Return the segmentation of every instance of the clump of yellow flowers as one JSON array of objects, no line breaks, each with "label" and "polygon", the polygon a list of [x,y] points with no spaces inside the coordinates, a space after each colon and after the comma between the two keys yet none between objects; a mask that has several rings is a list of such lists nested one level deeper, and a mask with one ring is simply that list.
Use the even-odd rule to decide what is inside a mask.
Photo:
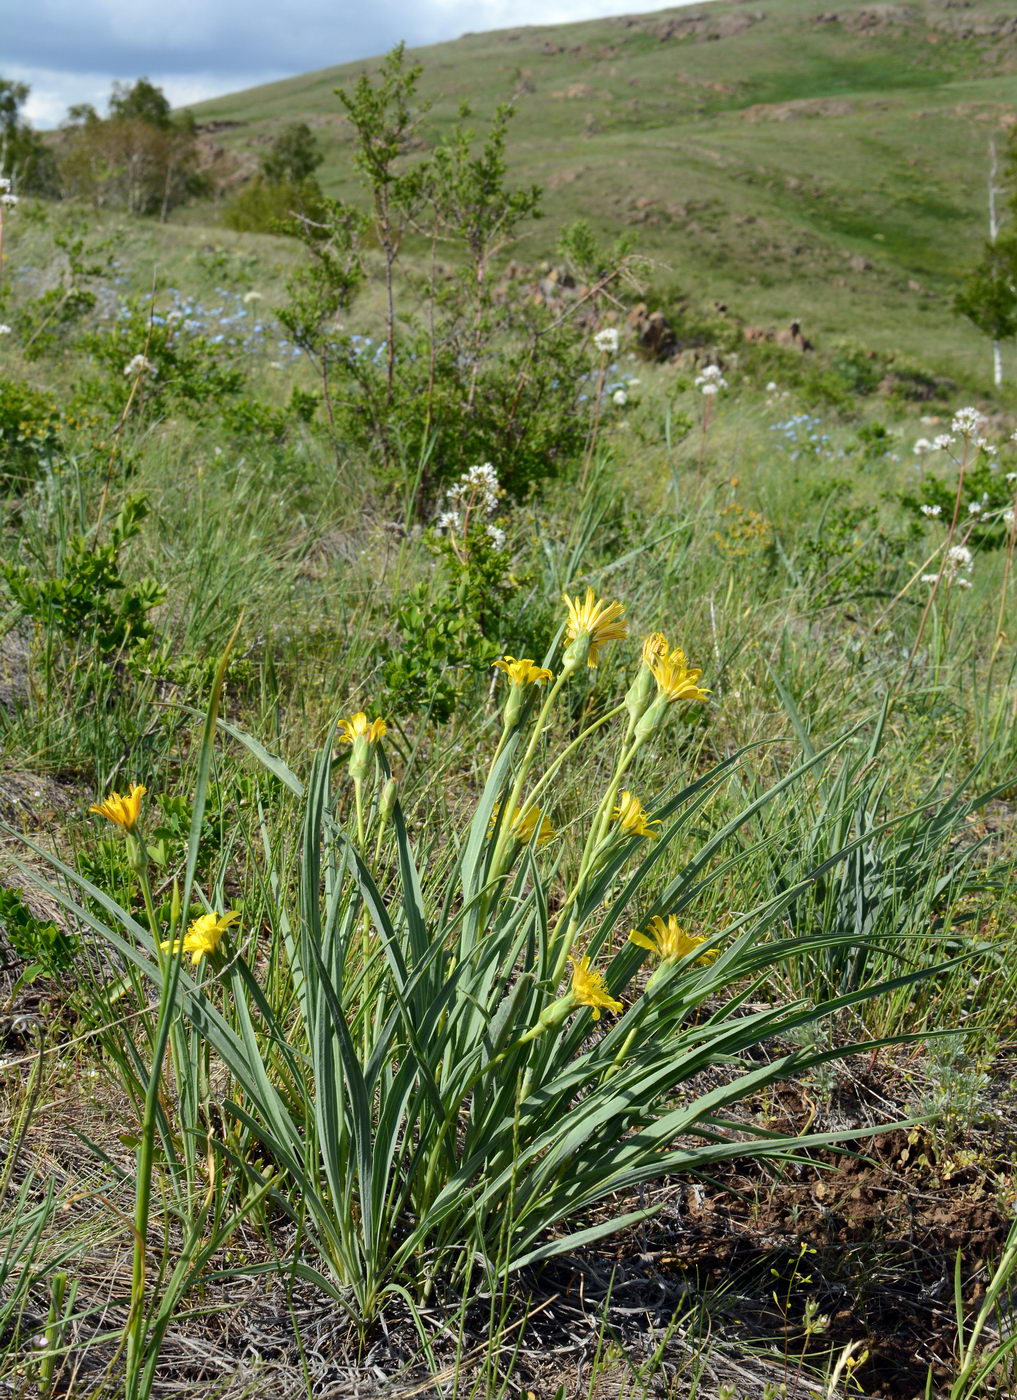
[{"label": "clump of yellow flowers", "polygon": [[[519,762],[513,768],[506,799],[495,805],[488,828],[493,847],[487,873],[493,882],[505,876],[521,844],[545,845],[556,834],[542,804],[564,760],[610,719],[627,710],[628,719],[611,779],[588,827],[576,877],[557,912],[548,938],[554,953],[552,979],[560,983],[570,963],[573,973],[568,991],[550,1006],[526,1035],[527,1040],[562,1021],[572,1010],[586,1005],[599,1020],[602,1008],[620,1014],[623,1004],[611,994],[588,954],[573,956],[583,939],[583,917],[579,914],[599,874],[625,843],[658,840],[663,828],[632,790],[621,786],[641,747],[665,722],[673,705],[705,702],[711,692],[701,684],[702,670],[689,662],[682,647],[674,647],[659,631],[644,638],[636,675],[622,703],[588,727],[557,756],[534,783],[533,772],[555,703],[568,678],[584,667],[597,667],[605,647],[629,635],[621,602],[600,598],[590,586],[583,595],[565,596],[564,651],[557,676],[547,664],[506,655],[494,664],[510,682],[503,709],[499,757],[509,742],[522,747],[520,731],[532,703],[539,706]],[[649,985],[666,976],[705,940],[681,932],[673,915],[650,919],[647,934],[632,933],[631,942],[655,954],[660,963]],[[706,961],[715,954],[708,952],[697,961]]]}]

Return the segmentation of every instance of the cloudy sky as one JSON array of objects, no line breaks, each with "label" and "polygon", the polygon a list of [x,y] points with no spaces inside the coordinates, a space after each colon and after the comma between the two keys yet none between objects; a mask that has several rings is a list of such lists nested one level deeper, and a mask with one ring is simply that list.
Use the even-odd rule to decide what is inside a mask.
[{"label": "cloudy sky", "polygon": [[34,0],[18,5],[10,0],[0,76],[26,81],[32,89],[26,113],[40,127],[58,124],[70,103],[90,102],[103,111],[112,81],[147,76],[178,106],[271,80],[383,53],[402,38],[413,46],[454,38],[463,33],[526,24],[551,23],[673,7],[684,0],[669,0],[668,4],[635,0],[377,0],[367,5],[349,0],[141,0]]}]

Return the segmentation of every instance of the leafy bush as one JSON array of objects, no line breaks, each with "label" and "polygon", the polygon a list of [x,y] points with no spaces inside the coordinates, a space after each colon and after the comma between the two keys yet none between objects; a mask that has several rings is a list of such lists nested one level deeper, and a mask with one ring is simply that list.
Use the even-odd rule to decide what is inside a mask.
[{"label": "leafy bush", "polygon": [[41,468],[56,457],[60,450],[61,417],[56,401],[46,394],[21,381],[0,377],[0,450],[3,460],[2,480],[5,490],[20,490],[37,477]]}]

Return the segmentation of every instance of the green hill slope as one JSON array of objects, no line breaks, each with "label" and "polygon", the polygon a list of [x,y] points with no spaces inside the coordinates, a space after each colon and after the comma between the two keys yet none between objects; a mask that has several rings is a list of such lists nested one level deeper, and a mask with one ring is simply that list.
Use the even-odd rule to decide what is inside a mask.
[{"label": "green hill slope", "polygon": [[[746,319],[773,323],[799,316],[812,336],[854,335],[877,347],[898,347],[950,370],[978,367],[986,351],[979,336],[952,316],[949,299],[984,234],[988,136],[1017,109],[1017,19],[999,4],[957,0],[936,4],[829,5],[837,0],[778,0],[759,4],[718,2],[705,6],[565,25],[491,32],[416,51],[424,70],[422,92],[434,105],[435,130],[450,124],[464,98],[481,115],[508,97],[517,105],[510,150],[513,173],[547,186],[546,220],[534,226],[521,256],[544,256],[562,222],[582,214],[607,233],[634,228],[640,250],[671,266],[661,278],[729,302]],[[351,134],[332,90],[364,69],[365,64],[331,68],[218,99],[194,109],[211,136],[255,166],[257,154],[285,121],[308,120],[328,152],[322,182],[331,194],[352,195]]]}]

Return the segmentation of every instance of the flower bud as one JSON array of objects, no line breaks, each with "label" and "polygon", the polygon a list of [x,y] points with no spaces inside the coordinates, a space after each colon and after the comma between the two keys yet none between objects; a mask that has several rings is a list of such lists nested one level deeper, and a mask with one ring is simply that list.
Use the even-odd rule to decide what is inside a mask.
[{"label": "flower bud", "polygon": [[393,813],[397,798],[397,780],[391,777],[384,783],[379,803],[379,820],[384,824],[391,822]]}]

